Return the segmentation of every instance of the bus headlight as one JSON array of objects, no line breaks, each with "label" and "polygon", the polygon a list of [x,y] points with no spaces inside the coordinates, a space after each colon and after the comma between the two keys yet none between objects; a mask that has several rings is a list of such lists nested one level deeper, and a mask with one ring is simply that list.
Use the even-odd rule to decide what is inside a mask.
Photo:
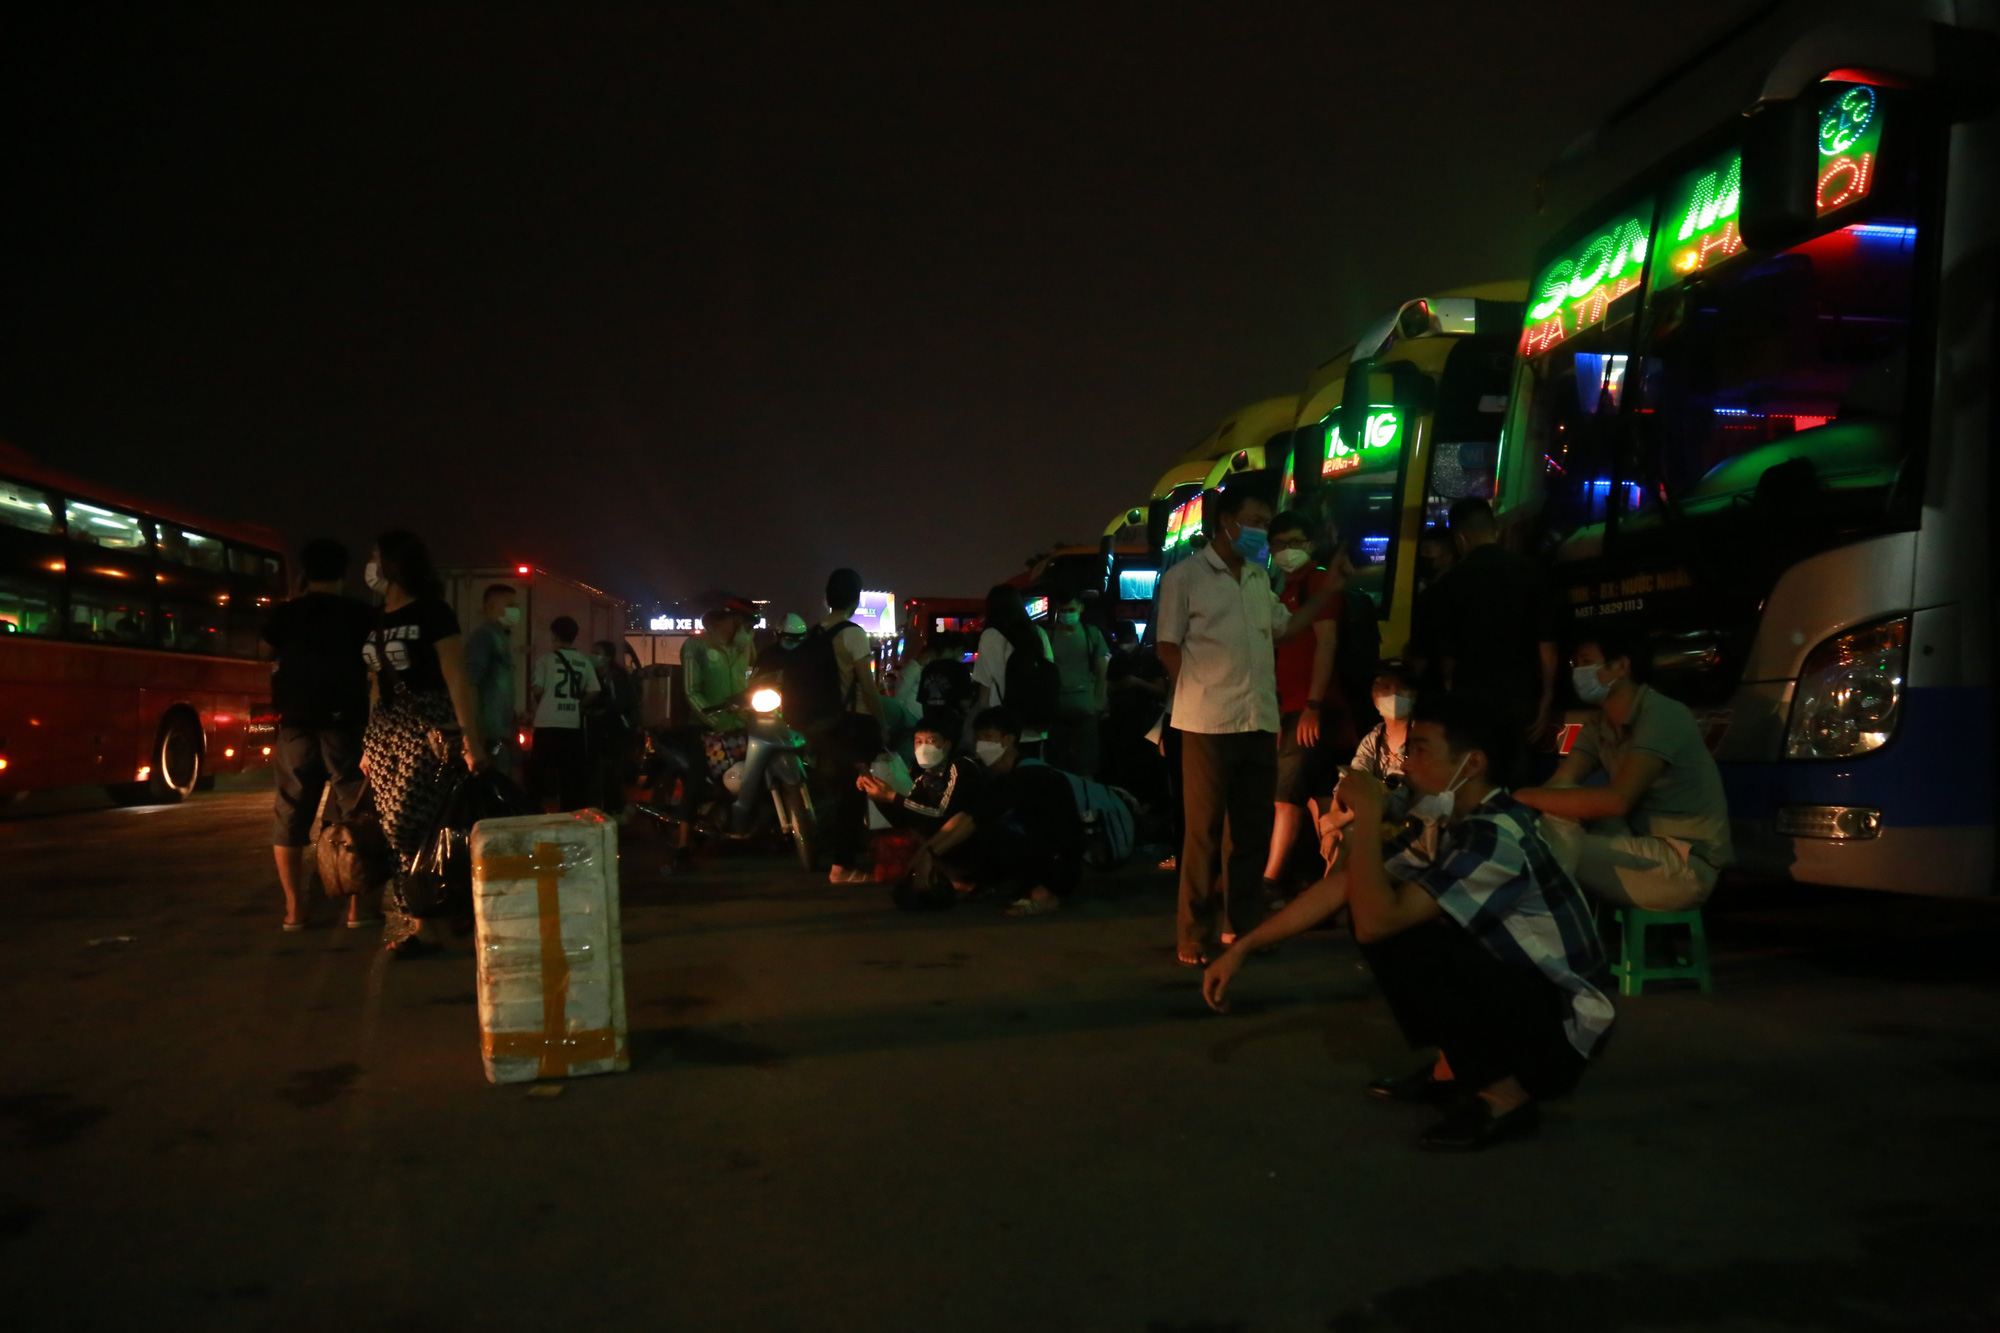
[{"label": "bus headlight", "polygon": [[752,692],[749,702],[753,711],[759,714],[768,714],[776,712],[782,705],[782,697],[778,690],[764,686]]},{"label": "bus headlight", "polygon": [[1807,657],[1794,694],[1785,753],[1791,759],[1843,759],[1870,752],[1889,742],[1898,724],[1906,674],[1909,618],[1902,617],[1853,630],[1826,640]]}]

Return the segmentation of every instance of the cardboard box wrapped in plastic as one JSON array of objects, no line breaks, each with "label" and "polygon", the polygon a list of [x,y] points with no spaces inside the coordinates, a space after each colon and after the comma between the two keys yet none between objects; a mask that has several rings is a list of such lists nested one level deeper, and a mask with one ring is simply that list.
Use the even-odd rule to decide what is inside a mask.
[{"label": "cardboard box wrapped in plastic", "polygon": [[478,1002],[486,1075],[495,1084],[628,1070],[629,1064],[620,936],[617,827],[597,811],[495,818],[476,823],[471,837],[478,950]]}]

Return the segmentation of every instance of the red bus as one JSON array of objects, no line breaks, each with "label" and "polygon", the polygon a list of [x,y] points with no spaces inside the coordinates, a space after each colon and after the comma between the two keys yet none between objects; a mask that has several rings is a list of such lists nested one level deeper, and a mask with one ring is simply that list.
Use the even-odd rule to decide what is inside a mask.
[{"label": "red bus", "polygon": [[276,732],[270,701],[271,664],[260,636],[265,614],[288,592],[281,536],[264,526],[208,521],[166,505],[148,503],[40,466],[19,450],[0,443],[0,794],[80,784],[101,784],[123,799],[177,802],[221,774],[265,764]]}]

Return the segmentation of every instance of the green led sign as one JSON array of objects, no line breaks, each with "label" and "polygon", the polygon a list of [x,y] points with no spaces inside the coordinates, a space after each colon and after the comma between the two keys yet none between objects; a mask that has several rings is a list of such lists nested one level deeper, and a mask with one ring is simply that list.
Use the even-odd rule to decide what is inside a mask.
[{"label": "green led sign", "polygon": [[1662,250],[1653,267],[1653,286],[1665,287],[1743,250],[1743,243],[1738,228],[1742,166],[1741,151],[1732,150],[1681,177],[1668,196],[1659,241]]},{"label": "green led sign", "polygon": [[1532,287],[1523,339],[1523,352],[1531,357],[1556,345],[1568,337],[1603,320],[1609,304],[1637,287],[1649,248],[1650,202],[1614,219],[1545,268]]},{"label": "green led sign", "polygon": [[1822,217],[1864,199],[1871,191],[1882,130],[1882,117],[1877,90],[1868,85],[1824,83],[1818,99],[1819,171],[1816,188],[1816,216]]},{"label": "green led sign", "polygon": [[1370,461],[1387,461],[1383,456],[1400,449],[1403,439],[1403,429],[1399,414],[1391,407],[1372,405],[1363,429],[1360,449],[1352,448],[1345,443],[1334,415],[1328,417],[1327,451],[1322,467],[1322,477],[1332,477],[1358,470]]}]

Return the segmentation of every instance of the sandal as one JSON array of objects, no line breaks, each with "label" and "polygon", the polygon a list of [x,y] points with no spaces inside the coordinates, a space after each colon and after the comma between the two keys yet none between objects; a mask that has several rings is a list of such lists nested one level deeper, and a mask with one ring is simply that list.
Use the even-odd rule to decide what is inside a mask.
[{"label": "sandal", "polygon": [[303,921],[298,922],[285,921],[281,923],[283,933],[292,933],[304,931],[307,927],[307,923]]},{"label": "sandal", "polygon": [[346,919],[344,923],[347,929],[358,929],[381,924],[385,918],[379,915],[368,917]]},{"label": "sandal", "polygon": [[1012,917],[1028,917],[1048,914],[1059,910],[1061,906],[1060,900],[1052,898],[1046,899],[1036,899],[1030,895],[1017,900],[1006,910],[1005,915]]}]

